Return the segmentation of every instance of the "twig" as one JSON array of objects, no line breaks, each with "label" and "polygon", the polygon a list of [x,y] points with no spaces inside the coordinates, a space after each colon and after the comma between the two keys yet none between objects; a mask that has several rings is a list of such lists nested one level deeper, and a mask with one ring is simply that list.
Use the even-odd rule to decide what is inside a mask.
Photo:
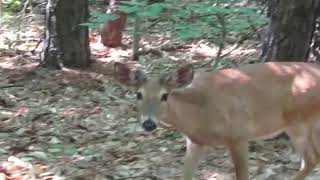
[{"label": "twig", "polygon": [[154,175],[138,175],[136,176],[130,176],[118,178],[114,179],[117,180],[129,179],[144,178],[144,179],[148,178],[153,179],[158,178],[160,178]]},{"label": "twig", "polygon": [[1,20],[0,23],[1,27],[2,26],[0,29],[0,31],[2,31],[6,29],[8,26],[9,28],[9,25],[5,25],[1,24]]},{"label": "twig", "polygon": [[221,58],[223,58],[227,56],[233,52],[235,50],[241,46],[239,45],[242,45],[244,41],[245,41],[249,38],[249,34],[247,34],[243,36],[242,37],[237,43],[237,44],[233,49],[226,53],[222,55],[221,54]]},{"label": "twig", "polygon": [[28,3],[29,5],[30,0],[27,0],[24,4],[23,8],[20,13],[22,14],[22,19],[24,17],[26,8],[27,8]]},{"label": "twig", "polygon": [[221,58],[224,58],[229,55],[238,48],[239,48],[242,43],[240,43],[238,42],[237,44],[233,49],[222,55],[221,54]]},{"label": "twig", "polygon": [[203,65],[204,66],[209,65],[207,64],[212,64],[214,60],[214,65],[213,63],[212,67],[217,67],[217,66],[220,62],[222,58],[222,52],[224,48],[225,44],[225,39],[227,34],[225,24],[225,16],[217,15],[217,17],[218,21],[221,26],[221,40],[219,44],[219,47],[216,57],[211,59],[211,60]]},{"label": "twig", "polygon": [[141,25],[140,21],[140,17],[136,17],[135,19],[134,26],[133,45],[132,46],[132,60],[134,61],[138,61],[139,59],[139,48],[140,44],[139,44],[141,37],[140,31],[140,27],[139,26]]},{"label": "twig", "polygon": [[152,28],[160,22],[162,21],[159,19],[158,19],[156,20],[151,24],[149,25],[147,29],[151,29]]},{"label": "twig", "polygon": [[23,85],[19,84],[10,84],[8,85],[0,86],[0,89],[2,89],[14,87],[23,87]]},{"label": "twig", "polygon": [[17,112],[16,110],[11,109],[3,107],[0,107],[0,111],[4,111]]}]

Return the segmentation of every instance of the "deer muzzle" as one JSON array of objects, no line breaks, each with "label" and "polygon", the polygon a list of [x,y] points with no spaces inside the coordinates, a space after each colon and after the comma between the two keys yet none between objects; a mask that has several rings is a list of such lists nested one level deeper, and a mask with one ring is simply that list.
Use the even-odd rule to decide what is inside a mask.
[{"label": "deer muzzle", "polygon": [[146,119],[148,120],[143,121],[142,126],[144,130],[148,131],[152,131],[157,128],[157,126],[155,122],[150,118]]}]

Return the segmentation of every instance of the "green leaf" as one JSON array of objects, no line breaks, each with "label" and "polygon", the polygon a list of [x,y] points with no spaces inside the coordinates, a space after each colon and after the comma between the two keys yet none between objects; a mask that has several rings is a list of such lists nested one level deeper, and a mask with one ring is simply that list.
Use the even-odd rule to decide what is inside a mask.
[{"label": "green leaf", "polygon": [[206,30],[205,28],[206,26],[200,23],[192,24],[180,24],[182,23],[175,25],[176,34],[177,32],[178,38],[179,38],[183,40],[187,40],[195,38],[199,38],[199,37],[203,36],[203,35]]},{"label": "green leaf", "polygon": [[113,13],[103,13],[96,11],[91,11],[90,14],[90,18],[93,19],[89,22],[105,22],[111,20],[115,20],[119,18],[119,16],[117,14]]},{"label": "green leaf", "polygon": [[234,8],[233,11],[235,13],[237,13],[249,16],[252,15],[256,14],[256,12],[257,10],[253,8],[246,7],[243,7],[239,8]]},{"label": "green leaf", "polygon": [[28,154],[28,155],[32,157],[34,157],[38,159],[45,160],[49,159],[48,158],[46,153],[41,151],[35,151]]},{"label": "green leaf", "polygon": [[28,157],[22,157],[21,160],[25,162],[30,162],[34,160],[34,158],[30,156],[26,156]]},{"label": "green leaf", "polygon": [[150,17],[154,17],[160,14],[164,8],[161,4],[155,3],[157,4],[152,4],[147,7],[146,10],[138,14],[139,16]]},{"label": "green leaf", "polygon": [[139,1],[141,2],[135,1],[121,1],[121,4],[129,6],[142,6],[140,7],[145,6],[147,5],[146,1]]},{"label": "green leaf", "polygon": [[184,30],[188,28],[188,25],[184,24],[176,24],[175,29],[180,30]]},{"label": "green leaf", "polygon": [[102,22],[113,21],[119,18],[120,17],[116,14],[112,13],[107,13],[109,14],[103,14],[97,17],[97,21],[95,22]]},{"label": "green leaf", "polygon": [[231,12],[231,10],[224,7],[211,5],[209,4],[194,4],[189,6],[188,5],[188,9],[196,13],[201,14],[227,14]]},{"label": "green leaf", "polygon": [[178,37],[183,40],[189,40],[187,39],[197,38],[201,36],[202,34],[200,30],[196,29],[192,29],[188,30],[182,30],[177,32]]},{"label": "green leaf", "polygon": [[165,139],[170,140],[175,140],[181,138],[181,135],[179,133],[171,131],[166,131],[163,133],[163,137],[161,138]]},{"label": "green leaf", "polygon": [[116,14],[112,13],[107,13],[107,14],[96,11],[92,11],[91,13],[90,11],[91,19],[89,22],[82,23],[78,25],[83,26],[87,26],[88,28],[97,29],[101,26],[101,24],[106,22],[115,20],[119,18],[120,17]]},{"label": "green leaf", "polygon": [[48,149],[48,152],[53,153],[60,153],[64,150],[60,149],[56,148],[57,149]]},{"label": "green leaf", "polygon": [[109,22],[107,21],[112,21],[117,19],[120,17],[116,14],[112,13],[107,13],[107,14],[96,11],[91,11],[90,14],[90,21],[88,22],[82,23],[78,25],[83,26],[87,26],[89,28],[96,29],[100,27],[102,23]]},{"label": "green leaf", "polygon": [[100,12],[95,10],[91,10],[90,13],[91,18],[92,17],[96,17],[102,15],[100,14],[104,14]]},{"label": "green leaf", "polygon": [[267,24],[269,21],[269,19],[268,18],[258,17],[250,17],[250,23],[251,23],[255,26],[259,26]]},{"label": "green leaf", "polygon": [[63,149],[68,145],[62,144],[50,144],[49,147],[53,149]]},{"label": "green leaf", "polygon": [[77,151],[78,150],[70,145],[62,144],[50,144],[50,152],[55,153],[62,152],[68,155],[74,155]]},{"label": "green leaf", "polygon": [[134,14],[141,11],[142,9],[142,7],[136,5],[132,6],[122,5],[117,5],[117,10],[118,10],[124,13],[129,14]]},{"label": "green leaf", "polygon": [[189,10],[181,9],[177,9],[170,15],[174,17],[184,18],[188,18],[189,17],[191,12]]},{"label": "green leaf", "polygon": [[73,155],[77,153],[77,149],[72,147],[67,147],[64,152],[68,155],[72,156]]},{"label": "green leaf", "polygon": [[17,135],[23,135],[27,130],[27,128],[21,127],[23,128],[19,128],[15,133]]}]

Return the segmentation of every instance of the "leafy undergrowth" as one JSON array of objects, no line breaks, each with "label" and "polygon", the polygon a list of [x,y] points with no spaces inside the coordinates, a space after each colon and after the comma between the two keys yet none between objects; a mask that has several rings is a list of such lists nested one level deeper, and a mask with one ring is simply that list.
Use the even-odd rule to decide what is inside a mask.
[{"label": "leafy undergrowth", "polygon": [[[26,67],[27,63],[21,66],[16,64],[13,68],[1,68],[0,87],[0,119],[1,123],[0,142],[0,155],[1,163],[0,174],[8,179],[95,179],[137,179],[175,179],[180,172],[183,156],[185,151],[184,140],[179,134],[171,130],[160,129],[153,133],[147,133],[142,130],[137,119],[134,104],[135,99],[132,92],[125,91],[111,81],[109,76],[90,71],[81,71],[65,69],[57,71],[49,71],[41,68],[34,70]],[[291,153],[292,149],[285,139],[262,141],[251,144],[250,151],[250,169],[253,179],[269,179],[289,177],[298,169],[298,158]],[[208,157],[201,163],[197,174],[199,179],[232,179],[234,174],[230,160],[225,149],[218,146],[208,153]]]},{"label": "leafy undergrowth", "polygon": [[[175,179],[180,172],[183,156],[185,151],[184,140],[179,134],[171,130],[160,129],[153,133],[147,133],[142,130],[137,119],[134,104],[135,99],[132,92],[124,90],[112,82],[109,75],[112,63],[104,62],[97,63],[92,67],[100,67],[99,72],[107,72],[103,75],[93,70],[87,70],[83,71],[66,69],[54,71],[39,68],[35,69],[32,64],[33,60],[26,58],[16,59],[17,54],[2,53],[2,64],[0,80],[0,129],[0,155],[1,163],[0,174],[8,179],[97,179],[137,179]],[[261,141],[251,144],[250,152],[250,169],[253,179],[271,179],[289,177],[298,169],[298,158],[291,153],[292,149],[284,139]],[[235,178],[231,162],[225,149],[221,147],[217,147],[208,153],[208,157],[201,163],[197,174],[199,179],[230,179]],[[156,69],[160,63],[150,59],[149,69]],[[175,67],[174,62],[166,62],[165,64]],[[319,172],[309,178],[318,176]]]},{"label": "leafy undergrowth", "polygon": [[[54,71],[35,67],[38,62],[36,56],[28,52],[36,43],[22,43],[15,50],[9,49],[1,49],[0,54],[0,179],[28,179],[109,180],[131,179],[136,180],[167,180],[176,179],[179,174],[185,150],[184,140],[180,134],[171,130],[160,129],[152,133],[145,133],[139,125],[134,105],[135,99],[132,92],[124,90],[114,83],[110,75],[113,61],[124,61],[129,59],[130,49],[126,48],[108,49],[101,46],[99,42],[91,41],[93,57],[97,60],[90,69],[84,70],[66,69]],[[255,142],[250,145],[250,171],[252,179],[289,179],[297,170],[299,166],[298,159],[287,140],[280,138],[279,139]],[[145,55],[137,66],[154,73],[161,71],[173,69],[184,61],[192,61],[199,64],[215,55],[216,48],[208,46],[202,43],[186,45],[182,48],[164,52],[159,56],[152,54]],[[197,172],[197,179],[210,180],[221,179],[234,179],[234,170],[227,152],[223,147],[217,147],[212,149],[201,164]],[[234,51],[227,57],[237,62],[253,60],[257,53],[248,45]],[[32,39],[36,39],[41,36],[37,33],[23,32]],[[308,179],[317,179],[320,174],[318,169]],[[145,37],[146,42],[157,42],[149,37]],[[29,30],[35,32],[42,30],[35,27]]]}]

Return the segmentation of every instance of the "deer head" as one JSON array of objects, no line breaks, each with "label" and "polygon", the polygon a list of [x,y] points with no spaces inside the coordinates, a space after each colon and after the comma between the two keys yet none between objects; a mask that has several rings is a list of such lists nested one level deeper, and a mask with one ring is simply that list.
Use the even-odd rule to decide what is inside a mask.
[{"label": "deer head", "polygon": [[131,69],[126,65],[118,62],[114,64],[114,76],[117,81],[122,84],[126,86],[132,87],[136,90],[137,105],[140,115],[142,126],[146,131],[151,131],[157,128],[159,121],[161,121],[161,115],[168,110],[168,100],[170,96],[171,91],[177,88],[181,88],[188,85],[192,81],[194,72],[191,64],[186,65],[179,68],[176,72],[172,73],[160,74],[162,75],[151,77],[153,76],[148,77],[144,72],[138,69],[134,70]]}]

